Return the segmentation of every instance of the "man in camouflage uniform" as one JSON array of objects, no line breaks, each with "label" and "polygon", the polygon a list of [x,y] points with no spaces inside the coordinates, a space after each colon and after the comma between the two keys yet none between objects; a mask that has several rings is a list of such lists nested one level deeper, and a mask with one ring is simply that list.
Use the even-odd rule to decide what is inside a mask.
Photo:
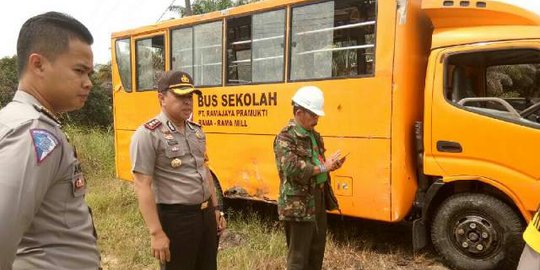
[{"label": "man in camouflage uniform", "polygon": [[285,222],[285,229],[288,248],[287,269],[321,269],[324,255],[327,224],[326,210],[333,210],[338,209],[337,201],[331,188],[329,172],[340,168],[346,158],[340,158],[341,152],[337,151],[327,160],[324,155],[325,150],[321,135],[313,129],[318,123],[318,117],[324,115],[323,108],[324,98],[321,90],[313,86],[307,86],[299,89],[293,97],[293,110],[294,118],[277,136],[274,142],[274,151],[280,178],[280,195],[278,201],[278,209],[279,219]]}]

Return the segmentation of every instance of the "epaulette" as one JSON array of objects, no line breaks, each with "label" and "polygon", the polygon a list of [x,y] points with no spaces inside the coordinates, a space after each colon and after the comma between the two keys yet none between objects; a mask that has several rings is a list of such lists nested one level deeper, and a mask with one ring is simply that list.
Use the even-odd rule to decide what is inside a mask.
[{"label": "epaulette", "polygon": [[153,119],[144,124],[145,127],[150,130],[154,130],[162,124],[158,119]]},{"label": "epaulette", "polygon": [[192,126],[195,126],[201,129],[202,129],[202,128],[200,124],[189,120],[186,121],[189,127],[193,130],[196,129]]},{"label": "epaulette", "polygon": [[34,104],[33,103],[34,108],[39,112],[42,113],[59,125],[61,125],[61,121],[50,111],[46,108],[45,107]]}]

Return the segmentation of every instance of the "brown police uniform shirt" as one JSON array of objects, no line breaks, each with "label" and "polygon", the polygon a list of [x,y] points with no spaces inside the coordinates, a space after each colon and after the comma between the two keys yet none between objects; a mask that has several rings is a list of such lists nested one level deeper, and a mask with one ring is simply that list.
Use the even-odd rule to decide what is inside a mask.
[{"label": "brown police uniform shirt", "polygon": [[73,148],[67,140],[57,121],[53,117],[43,110],[41,105],[34,97],[23,91],[18,91],[12,101],[0,111],[0,269],[98,269],[100,262],[91,214],[84,198],[86,187],[84,178]]},{"label": "brown police uniform shirt", "polygon": [[145,175],[153,176],[152,187],[156,202],[162,204],[181,204],[192,205],[201,203],[209,199],[210,193],[208,188],[207,169],[205,165],[206,158],[206,137],[199,125],[191,122],[187,122],[183,133],[179,132],[177,127],[168,119],[164,112],[138,128],[133,135],[130,148],[130,155],[132,166],[132,171]]}]

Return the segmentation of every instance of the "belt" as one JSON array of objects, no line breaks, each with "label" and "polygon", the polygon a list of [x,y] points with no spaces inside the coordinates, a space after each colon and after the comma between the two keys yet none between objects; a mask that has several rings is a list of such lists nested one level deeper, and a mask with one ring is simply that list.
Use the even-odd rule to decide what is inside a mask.
[{"label": "belt", "polygon": [[184,204],[160,204],[162,203],[157,204],[158,209],[167,211],[168,210],[184,212],[191,212],[202,211],[210,207],[210,199],[207,200],[199,204],[190,205]]}]

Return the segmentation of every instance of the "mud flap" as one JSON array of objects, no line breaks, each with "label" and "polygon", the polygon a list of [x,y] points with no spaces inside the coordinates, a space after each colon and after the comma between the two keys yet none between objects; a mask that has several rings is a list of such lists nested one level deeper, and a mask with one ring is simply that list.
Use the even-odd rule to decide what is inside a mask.
[{"label": "mud flap", "polygon": [[413,245],[413,252],[415,253],[423,248],[427,245],[427,232],[425,223],[422,217],[413,221],[412,235]]}]

